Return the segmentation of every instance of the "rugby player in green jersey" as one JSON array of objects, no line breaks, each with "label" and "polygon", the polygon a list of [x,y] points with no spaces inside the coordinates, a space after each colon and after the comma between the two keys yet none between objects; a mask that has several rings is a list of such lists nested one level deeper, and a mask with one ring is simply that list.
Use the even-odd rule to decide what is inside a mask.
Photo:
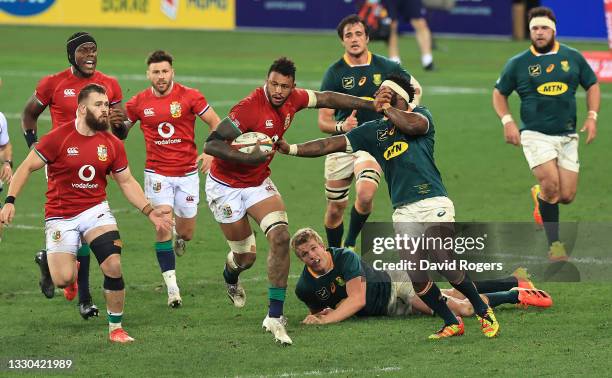
[{"label": "rugby player in green jersey", "polygon": [[[309,157],[323,156],[335,152],[352,152],[362,150],[369,152],[383,168],[394,210],[393,221],[397,232],[422,232],[449,232],[454,221],[454,205],[448,197],[439,172],[434,162],[433,153],[435,128],[431,114],[427,108],[420,106],[413,108],[409,105],[414,98],[414,88],[404,76],[390,75],[381,85],[375,96],[374,104],[377,111],[384,113],[384,118],[364,123],[343,136],[339,135],[291,146],[281,138],[277,143],[278,151],[285,154]],[[440,331],[431,335],[432,339],[462,335],[463,325],[447,306],[438,287],[425,270],[417,269],[409,272],[415,292],[425,304],[444,320],[445,324]],[[499,325],[491,308],[482,300],[470,278],[463,271],[455,270],[439,271],[448,279],[452,286],[462,293],[472,304],[480,322],[483,333],[488,337],[497,336]],[[420,260],[427,259],[428,250],[411,251],[410,258]],[[443,260],[451,251],[437,251],[430,252]]]},{"label": "rugby player in green jersey", "polygon": [[[327,204],[324,222],[329,247],[345,246],[354,249],[357,238],[373,207],[373,201],[381,177],[381,167],[371,155],[364,150],[353,153],[340,152],[328,155],[325,162],[325,189]],[[320,91],[333,91],[371,99],[383,81],[391,74],[403,75],[411,82],[417,93],[412,105],[418,105],[421,93],[420,85],[412,76],[397,63],[379,55],[371,53],[368,48],[369,32],[367,25],[355,13],[342,19],[336,29],[344,50],[343,56],[329,67],[324,75]],[[321,131],[334,135],[347,133],[359,124],[381,118],[383,114],[366,110],[338,110],[323,108],[319,110],[318,124]],[[343,244],[342,240],[344,231],[343,216],[348,203],[350,188],[354,177],[356,197],[351,212],[349,227]]]},{"label": "rugby player in green jersey", "polygon": [[[349,249],[331,247],[326,249],[322,239],[316,231],[310,228],[302,228],[295,233],[291,240],[291,246],[298,258],[304,263],[304,267],[296,285],[295,294],[309,309],[309,313],[303,321],[304,324],[327,324],[339,322],[353,316],[407,316],[415,314],[433,315],[433,311],[416,295],[407,272],[399,270],[387,271],[379,270],[363,262],[359,256]],[[535,288],[529,279],[522,279],[514,275],[506,278],[474,282],[483,300],[493,307],[506,303],[524,306],[548,307],[552,306],[552,298],[544,291]],[[441,290],[446,299],[448,307],[458,316],[474,316],[474,310],[469,301],[454,289]]]},{"label": "rugby player in green jersey", "polygon": [[[576,194],[579,168],[576,104],[575,94],[579,84],[586,90],[587,116],[580,131],[587,133],[586,144],[592,143],[596,135],[596,124],[600,101],[600,88],[594,73],[583,56],[577,50],[556,41],[556,17],[550,8],[539,7],[531,10],[528,16],[532,44],[529,49],[511,58],[504,68],[493,90],[493,106],[503,125],[505,141],[516,146],[521,145],[528,164],[538,182],[531,190],[535,205],[534,218],[538,224],[543,225],[549,242],[548,256],[551,261],[566,261],[568,257],[564,246],[559,237],[559,203],[568,204],[574,200]],[[508,97],[515,90],[521,99],[521,127],[520,132],[509,110]]]}]

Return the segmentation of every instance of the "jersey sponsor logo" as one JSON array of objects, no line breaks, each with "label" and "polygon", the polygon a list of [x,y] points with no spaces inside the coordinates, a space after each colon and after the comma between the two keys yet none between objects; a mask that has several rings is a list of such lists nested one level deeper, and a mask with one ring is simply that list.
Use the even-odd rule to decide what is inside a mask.
[{"label": "jersey sponsor logo", "polygon": [[177,118],[181,117],[181,105],[179,102],[175,101],[173,101],[170,105],[170,111],[171,115],[173,118]]},{"label": "jersey sponsor logo", "polygon": [[79,152],[78,147],[68,147],[67,150],[67,155],[70,156],[78,156],[79,154]]},{"label": "jersey sponsor logo", "polygon": [[539,76],[541,73],[541,67],[538,63],[537,65],[531,65],[528,67],[529,75],[535,77]]},{"label": "jersey sponsor logo", "polygon": [[330,294],[326,287],[322,287],[322,288],[316,291],[315,292],[318,297],[322,300],[326,300],[329,299],[330,295]]},{"label": "jersey sponsor logo", "polygon": [[32,0],[26,1],[22,0],[18,1],[12,0],[0,0],[0,9],[12,15],[17,16],[31,16],[45,12],[56,0]]},{"label": "jersey sponsor logo", "polygon": [[155,116],[154,108],[145,108],[143,112],[145,117],[150,117]]},{"label": "jersey sponsor logo", "polygon": [[289,114],[287,114],[285,118],[284,125],[284,129],[286,129],[290,126],[291,120],[291,115]]},{"label": "jersey sponsor logo", "polygon": [[379,86],[382,82],[382,74],[378,73],[377,74],[373,74],[373,83],[377,86]]},{"label": "jersey sponsor logo", "polygon": [[70,88],[68,89],[64,89],[64,97],[76,97],[76,93],[75,89],[70,89]]},{"label": "jersey sponsor logo", "polygon": [[555,64],[550,64],[546,69],[546,73],[550,73],[554,70],[555,66]]},{"label": "jersey sponsor logo", "polygon": [[273,120],[269,120],[271,119],[265,121],[265,128],[272,128],[274,127],[273,122]]},{"label": "jersey sponsor logo", "polygon": [[561,62],[561,67],[563,71],[568,72],[570,69],[569,62],[566,60],[562,61]]},{"label": "jersey sponsor logo", "polygon": [[560,82],[547,82],[537,87],[537,92],[543,95],[550,96],[555,96],[560,95],[564,93],[568,90],[568,85],[564,83]]},{"label": "jersey sponsor logo", "polygon": [[163,122],[158,125],[158,133],[162,138],[166,139],[171,138],[175,131],[175,127],[170,123],[166,122]]},{"label": "jersey sponsor logo", "polygon": [[84,165],[79,169],[78,174],[79,178],[85,182],[77,183],[71,183],[72,187],[78,189],[96,189],[100,185],[90,183],[94,178],[96,173],[95,168],[91,165]]},{"label": "jersey sponsor logo", "polygon": [[108,151],[106,146],[102,144],[100,145],[98,145],[97,150],[98,159],[101,161],[107,161],[108,157]]},{"label": "jersey sponsor logo", "polygon": [[385,159],[385,160],[389,160],[398,156],[402,154],[408,150],[409,146],[407,142],[399,141],[401,142],[394,142],[391,146],[387,148],[383,155]]},{"label": "jersey sponsor logo", "polygon": [[362,86],[366,83],[367,79],[367,77],[363,76],[359,79],[358,86]]},{"label": "jersey sponsor logo", "polygon": [[343,77],[342,80],[342,87],[345,89],[352,89],[355,85],[355,78],[353,77]]}]

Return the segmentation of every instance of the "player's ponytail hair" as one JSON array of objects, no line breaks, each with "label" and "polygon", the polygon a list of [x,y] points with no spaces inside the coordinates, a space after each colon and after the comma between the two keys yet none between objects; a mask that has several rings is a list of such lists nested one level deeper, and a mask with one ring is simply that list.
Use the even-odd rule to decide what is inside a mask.
[{"label": "player's ponytail hair", "polygon": [[308,242],[313,239],[319,243],[319,244],[324,245],[323,239],[321,237],[314,229],[310,228],[302,228],[297,231],[292,237],[290,241],[290,245],[293,250],[297,253],[297,247]]}]

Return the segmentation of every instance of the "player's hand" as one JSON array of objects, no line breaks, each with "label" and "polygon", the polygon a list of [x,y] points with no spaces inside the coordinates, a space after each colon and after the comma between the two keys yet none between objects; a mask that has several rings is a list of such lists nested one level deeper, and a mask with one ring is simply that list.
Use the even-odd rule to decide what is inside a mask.
[{"label": "player's hand", "polygon": [[275,146],[276,150],[282,154],[288,154],[289,152],[290,146],[288,142],[287,144],[287,141],[281,138],[275,142]]},{"label": "player's hand", "polygon": [[353,110],[351,113],[343,122],[342,128],[345,133],[348,132],[359,125],[356,117],[356,114],[357,110]]},{"label": "player's hand", "polygon": [[109,117],[109,121],[112,127],[117,127],[122,126],[124,122],[128,119],[127,118],[121,109],[117,108],[111,108],[110,111]]},{"label": "player's hand", "polygon": [[14,204],[10,203],[8,203],[4,205],[0,211],[0,222],[3,224],[8,224],[12,223],[15,213],[15,209]]},{"label": "player's hand", "polygon": [[333,310],[332,308],[328,307],[327,307],[315,314],[314,315],[318,316],[322,316],[330,314]]},{"label": "player's hand", "polygon": [[388,88],[384,87],[384,88],[379,89],[376,94],[374,102],[375,109],[377,112],[382,113],[390,104],[392,99],[393,93]]},{"label": "player's hand", "polygon": [[205,153],[201,153],[197,158],[196,163],[200,165],[200,171],[202,174],[206,174],[210,169],[213,158],[214,157]]},{"label": "player's hand", "polygon": [[171,214],[171,210],[166,208],[166,209],[155,208],[149,215],[149,220],[153,223],[155,227],[158,232],[162,230],[167,231],[171,231],[174,225]]},{"label": "player's hand", "polygon": [[503,126],[504,128],[504,136],[506,143],[518,146],[520,145],[520,133],[516,124],[514,121],[510,121]]},{"label": "player's hand", "polygon": [[308,315],[302,322],[303,324],[312,325],[320,324],[324,324],[322,319],[319,317],[315,315]]},{"label": "player's hand", "polygon": [[251,152],[252,153],[247,154],[248,158],[245,161],[246,164],[253,165],[258,165],[264,163],[272,154],[272,152],[266,152],[261,150],[259,146],[260,146],[260,142],[259,139],[256,143],[256,145]]},{"label": "player's hand", "polygon": [[0,181],[2,181],[5,183],[9,183],[11,179],[12,175],[12,169],[8,163],[3,163],[1,168],[0,166]]},{"label": "player's hand", "polygon": [[587,137],[586,144],[590,144],[595,138],[597,133],[597,127],[596,122],[595,120],[591,118],[587,118],[585,121],[583,126],[580,131],[584,133],[586,130],[587,134]]}]

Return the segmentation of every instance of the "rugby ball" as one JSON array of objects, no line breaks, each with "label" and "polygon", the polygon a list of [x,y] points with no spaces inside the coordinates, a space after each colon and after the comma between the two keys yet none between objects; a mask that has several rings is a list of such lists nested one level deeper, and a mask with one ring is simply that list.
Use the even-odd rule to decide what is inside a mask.
[{"label": "rugby ball", "polygon": [[244,153],[251,153],[259,140],[259,147],[262,151],[267,152],[272,151],[274,143],[271,138],[267,135],[263,133],[257,132],[247,132],[238,136],[231,144],[233,148],[238,150]]}]

